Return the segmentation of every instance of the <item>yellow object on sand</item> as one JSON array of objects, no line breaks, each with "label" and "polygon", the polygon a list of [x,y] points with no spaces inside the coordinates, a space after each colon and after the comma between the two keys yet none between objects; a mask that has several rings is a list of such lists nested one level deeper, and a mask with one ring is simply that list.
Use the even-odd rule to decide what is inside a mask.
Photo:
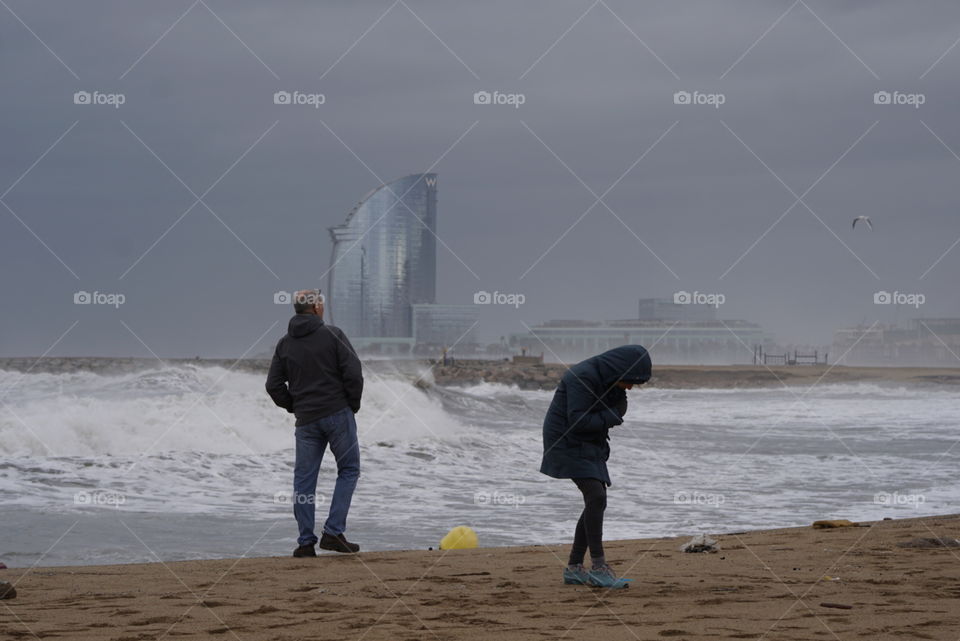
[{"label": "yellow object on sand", "polygon": [[812,525],[813,528],[821,529],[830,528],[853,527],[858,527],[858,524],[845,519],[837,519],[835,520],[821,520],[815,521]]},{"label": "yellow object on sand", "polygon": [[476,532],[468,526],[456,526],[440,541],[440,550],[463,549],[476,548],[478,545],[478,538]]}]

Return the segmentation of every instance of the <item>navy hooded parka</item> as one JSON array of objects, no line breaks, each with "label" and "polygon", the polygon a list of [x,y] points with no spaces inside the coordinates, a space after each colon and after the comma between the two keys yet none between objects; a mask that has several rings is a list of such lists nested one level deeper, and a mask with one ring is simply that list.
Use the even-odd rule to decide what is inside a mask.
[{"label": "navy hooded parka", "polygon": [[626,398],[625,391],[615,384],[619,381],[637,384],[645,383],[651,376],[651,359],[646,349],[638,345],[623,345],[573,365],[562,377],[543,423],[543,441],[544,451],[540,472],[555,478],[594,478],[611,485],[606,463],[610,453],[608,429],[622,423],[623,419],[614,408]]}]

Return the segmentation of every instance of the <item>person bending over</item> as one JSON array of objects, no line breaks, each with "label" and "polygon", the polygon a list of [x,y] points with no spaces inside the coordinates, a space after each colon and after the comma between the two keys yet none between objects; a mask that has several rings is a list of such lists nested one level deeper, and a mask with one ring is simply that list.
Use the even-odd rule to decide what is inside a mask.
[{"label": "person bending over", "polygon": [[[607,488],[611,483],[606,463],[610,453],[608,432],[611,428],[622,424],[627,408],[626,390],[650,380],[652,364],[647,349],[638,345],[624,345],[585,360],[571,367],[562,377],[546,415],[543,426],[543,456],[540,472],[555,478],[572,480],[583,495],[584,507],[576,526],[568,564],[563,573],[564,583],[613,588],[625,588],[629,579],[618,578],[606,561],[602,542],[604,513],[607,502]],[[591,567],[588,571],[583,564],[588,548],[591,556]]]}]

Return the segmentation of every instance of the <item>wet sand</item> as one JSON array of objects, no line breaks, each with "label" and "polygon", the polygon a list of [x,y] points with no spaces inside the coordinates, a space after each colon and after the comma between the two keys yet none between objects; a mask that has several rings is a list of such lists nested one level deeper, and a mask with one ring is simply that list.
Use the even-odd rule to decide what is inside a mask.
[{"label": "wet sand", "polygon": [[[0,639],[105,639],[118,640],[177,639],[293,640],[298,639],[619,639],[764,639],[790,641],[805,639],[957,639],[960,631],[960,551],[954,549],[914,549],[895,545],[919,537],[960,537],[960,515],[874,522],[868,527],[821,530],[808,527],[719,535],[722,550],[714,554],[683,554],[677,549],[686,539],[654,539],[610,542],[606,555],[619,572],[635,580],[627,590],[611,591],[564,585],[560,581],[567,545],[444,551],[373,552],[352,556],[322,555],[316,559],[262,558],[125,565],[0,570],[0,579],[16,583],[17,599],[0,601]],[[825,607],[825,602],[851,607],[844,609]]]}]

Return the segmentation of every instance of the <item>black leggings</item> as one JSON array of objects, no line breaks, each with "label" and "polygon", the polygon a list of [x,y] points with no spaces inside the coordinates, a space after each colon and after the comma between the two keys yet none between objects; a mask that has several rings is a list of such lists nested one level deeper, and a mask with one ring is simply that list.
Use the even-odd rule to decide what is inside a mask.
[{"label": "black leggings", "polygon": [[606,484],[598,479],[586,478],[574,478],[574,482],[583,495],[584,501],[584,509],[577,523],[574,540],[569,559],[571,565],[582,564],[588,547],[592,558],[596,560],[605,557],[602,543],[603,529],[603,517],[606,506]]}]

